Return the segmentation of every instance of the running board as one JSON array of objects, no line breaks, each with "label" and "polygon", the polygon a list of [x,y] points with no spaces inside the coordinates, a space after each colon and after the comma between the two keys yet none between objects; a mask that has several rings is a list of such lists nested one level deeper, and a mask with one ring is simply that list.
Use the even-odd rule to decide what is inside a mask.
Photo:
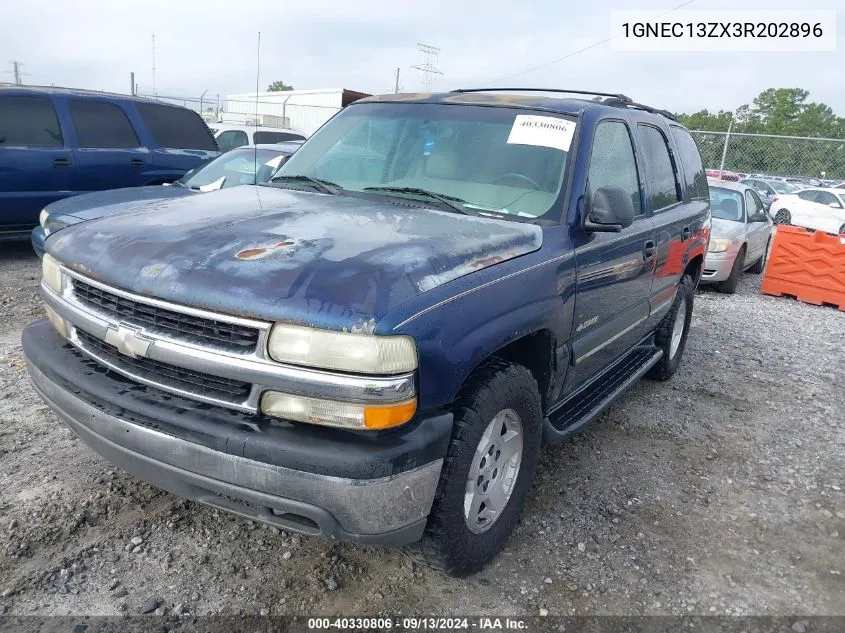
[{"label": "running board", "polygon": [[543,431],[543,444],[550,444],[562,441],[596,418],[606,407],[648,372],[663,356],[663,351],[652,345],[641,345],[633,350],[596,379],[555,407],[544,420]]}]

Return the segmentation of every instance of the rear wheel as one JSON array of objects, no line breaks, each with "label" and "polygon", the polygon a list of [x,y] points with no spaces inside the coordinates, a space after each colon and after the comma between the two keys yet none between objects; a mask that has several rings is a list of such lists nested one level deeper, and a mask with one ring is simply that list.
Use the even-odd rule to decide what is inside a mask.
[{"label": "rear wheel", "polygon": [[774,220],[774,224],[779,225],[791,225],[791,214],[789,210],[785,209],[779,209],[775,215]]},{"label": "rear wheel", "polygon": [[675,298],[669,311],[664,317],[655,332],[655,345],[663,351],[663,357],[649,370],[648,377],[656,380],[665,381],[673,376],[680,364],[687,338],[692,316],[694,300],[694,282],[691,276],[684,274],[677,289]]},{"label": "rear wheel", "polygon": [[839,234],[845,234],[845,224],[843,224],[839,229]]},{"label": "rear wheel", "polygon": [[727,294],[735,294],[739,279],[743,271],[745,258],[745,246],[743,246],[737,254],[729,276],[727,280],[716,284],[716,291]]},{"label": "rear wheel", "polygon": [[425,556],[431,566],[459,577],[479,570],[502,549],[520,518],[525,499],[532,483],[541,441],[542,408],[537,385],[531,373],[523,366],[493,359],[477,370],[461,391],[455,403],[453,434],[441,474],[440,480],[421,545]]},{"label": "rear wheel", "polygon": [[766,247],[761,257],[748,271],[754,274],[760,274],[764,271],[767,258],[771,241],[771,237],[767,242]]}]

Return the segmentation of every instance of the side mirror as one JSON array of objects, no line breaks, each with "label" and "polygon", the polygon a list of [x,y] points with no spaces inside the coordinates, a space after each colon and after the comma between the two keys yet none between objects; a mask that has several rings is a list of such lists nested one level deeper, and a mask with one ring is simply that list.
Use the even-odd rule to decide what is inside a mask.
[{"label": "side mirror", "polygon": [[766,214],[762,213],[757,213],[749,216],[749,223],[768,222],[769,217]]},{"label": "side mirror", "polygon": [[596,232],[618,232],[632,224],[634,216],[634,207],[630,194],[620,187],[602,187],[595,192],[587,212],[583,225],[585,230]]},{"label": "side mirror", "polygon": [[842,207],[839,203],[835,202],[832,202],[827,205],[830,207],[836,209],[841,209]]}]

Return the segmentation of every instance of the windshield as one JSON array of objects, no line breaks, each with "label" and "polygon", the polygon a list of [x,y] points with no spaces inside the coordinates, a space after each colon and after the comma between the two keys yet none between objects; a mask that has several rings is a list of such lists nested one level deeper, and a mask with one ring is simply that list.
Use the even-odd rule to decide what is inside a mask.
[{"label": "windshield", "polygon": [[257,182],[262,183],[268,181],[286,157],[282,152],[267,149],[239,148],[227,152],[182,178],[177,182],[189,188],[198,189],[207,187],[216,188],[226,188],[243,184],[255,184],[257,171]]},{"label": "windshield", "polygon": [[469,213],[493,212],[523,218],[557,219],[559,209],[552,211],[563,185],[568,153],[576,125],[573,119],[510,108],[433,104],[370,103],[350,106],[328,122],[305,143],[279,171],[280,176],[304,176],[334,183],[347,191],[362,191],[372,188],[391,188],[395,191],[375,191],[371,193],[432,201],[424,192],[430,192],[448,199]]},{"label": "windshield", "polygon": [[718,187],[710,187],[710,191],[711,209],[712,217],[727,220],[741,222],[743,221],[743,198],[741,192]]},{"label": "windshield", "polygon": [[781,181],[768,181],[768,183],[776,192],[781,193],[788,194],[793,193],[799,190],[798,188],[788,183]]}]

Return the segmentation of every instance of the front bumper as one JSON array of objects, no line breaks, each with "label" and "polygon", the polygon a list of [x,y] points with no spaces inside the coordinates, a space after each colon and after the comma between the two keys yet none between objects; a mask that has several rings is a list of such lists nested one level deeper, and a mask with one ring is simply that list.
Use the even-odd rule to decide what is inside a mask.
[{"label": "front bumper", "polygon": [[704,264],[704,269],[702,273],[700,283],[712,283],[724,281],[728,279],[731,273],[732,268],[737,255],[736,251],[729,251],[721,253],[707,253]]},{"label": "front bumper", "polygon": [[398,545],[412,542],[421,537],[435,492],[451,431],[452,414],[442,413],[417,420],[395,430],[376,433],[344,431],[270,420],[263,416],[240,413],[184,399],[129,381],[85,358],[55,332],[49,322],[39,321],[24,329],[23,352],[35,389],[60,418],[91,448],[127,472],[175,494],[287,530],[334,539],[364,543]]}]

